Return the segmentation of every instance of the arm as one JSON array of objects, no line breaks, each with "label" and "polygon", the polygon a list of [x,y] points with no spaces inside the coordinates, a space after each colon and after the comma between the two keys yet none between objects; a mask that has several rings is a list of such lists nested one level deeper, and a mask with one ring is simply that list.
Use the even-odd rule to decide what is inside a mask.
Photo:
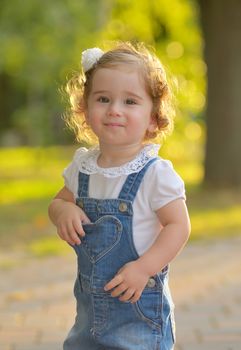
[{"label": "arm", "polygon": [[121,295],[120,300],[125,301],[129,300],[134,303],[140,298],[141,294],[147,283],[149,278],[162,270],[181,250],[185,244],[190,234],[190,222],[186,206],[184,200],[178,199],[169,203],[165,206],[159,209],[156,213],[163,228],[153,245],[138,259],[125,265],[109,283],[105,287],[105,291],[112,290],[111,295],[114,297]]},{"label": "arm", "polygon": [[48,210],[49,216],[54,225],[57,227],[57,232],[60,237],[64,240],[73,245],[81,243],[79,236],[84,236],[84,232],[81,223],[87,223],[90,221],[83,211],[75,204],[75,200],[73,194],[64,186],[57,194],[50,204]]}]

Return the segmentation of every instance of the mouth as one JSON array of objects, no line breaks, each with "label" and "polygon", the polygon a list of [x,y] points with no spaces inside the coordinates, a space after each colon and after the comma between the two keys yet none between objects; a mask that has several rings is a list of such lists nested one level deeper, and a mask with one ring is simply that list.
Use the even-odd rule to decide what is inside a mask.
[{"label": "mouth", "polygon": [[123,127],[125,126],[119,123],[112,122],[110,123],[105,123],[104,125],[108,127]]}]

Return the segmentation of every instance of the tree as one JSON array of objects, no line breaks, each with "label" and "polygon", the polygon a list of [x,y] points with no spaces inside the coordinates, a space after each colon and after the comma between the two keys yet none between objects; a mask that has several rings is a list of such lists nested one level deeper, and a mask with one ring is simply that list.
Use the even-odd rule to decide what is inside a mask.
[{"label": "tree", "polygon": [[205,46],[204,52],[208,70],[207,109],[206,107],[207,135],[205,166],[205,174],[204,183],[209,186],[228,187],[241,185],[241,87],[241,1],[237,0],[199,0],[200,6],[201,23],[203,30]]},{"label": "tree", "polygon": [[82,50],[95,44],[95,40],[102,23],[102,0],[82,1],[75,0],[69,1],[62,0],[42,1],[1,0],[0,5],[0,120],[0,145],[1,143],[1,136],[8,132],[18,136],[16,140],[24,144],[43,145],[59,142],[65,143],[67,136],[63,132],[64,125],[61,119],[61,115],[65,107],[60,105],[61,94],[57,91],[66,83],[66,78],[74,67],[78,67]]}]

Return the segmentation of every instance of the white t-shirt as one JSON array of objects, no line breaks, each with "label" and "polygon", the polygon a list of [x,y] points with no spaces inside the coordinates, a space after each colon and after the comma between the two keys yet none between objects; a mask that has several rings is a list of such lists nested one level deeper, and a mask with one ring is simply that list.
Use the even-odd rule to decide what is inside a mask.
[{"label": "white t-shirt", "polygon": [[[185,193],[184,184],[181,178],[174,170],[170,161],[160,158],[151,164],[145,174],[133,203],[133,238],[136,250],[141,256],[154,242],[161,230],[161,225],[155,211],[172,201],[179,198],[185,199]],[[109,168],[102,168],[97,165],[97,160],[100,153],[98,148],[93,148],[89,150],[80,147],[75,153],[73,160],[68,167],[64,169],[63,176],[65,181],[65,185],[73,194],[76,199],[78,196],[78,175],[80,171],[90,175],[89,182],[89,197],[99,199],[113,199],[117,198],[126,179],[129,174],[141,170],[149,160],[158,155],[159,145],[153,145],[151,144],[144,147],[134,160],[119,167]]]}]

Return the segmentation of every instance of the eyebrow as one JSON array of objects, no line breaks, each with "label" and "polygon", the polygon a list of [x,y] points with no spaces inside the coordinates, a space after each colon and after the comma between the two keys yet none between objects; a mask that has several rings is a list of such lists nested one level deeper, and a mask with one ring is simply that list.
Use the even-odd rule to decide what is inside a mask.
[{"label": "eyebrow", "polygon": [[[127,96],[131,96],[140,100],[144,100],[142,99],[144,98],[130,91],[124,91],[124,92]],[[93,95],[104,94],[110,93],[110,91],[106,90],[96,90],[98,91],[93,91]]]},{"label": "eyebrow", "polygon": [[142,99],[144,98],[130,91],[125,91],[125,93],[129,96],[131,96],[140,100],[144,100]]},{"label": "eyebrow", "polygon": [[94,91],[93,94],[94,95],[108,93],[108,91],[106,90],[96,90],[98,91]]}]

